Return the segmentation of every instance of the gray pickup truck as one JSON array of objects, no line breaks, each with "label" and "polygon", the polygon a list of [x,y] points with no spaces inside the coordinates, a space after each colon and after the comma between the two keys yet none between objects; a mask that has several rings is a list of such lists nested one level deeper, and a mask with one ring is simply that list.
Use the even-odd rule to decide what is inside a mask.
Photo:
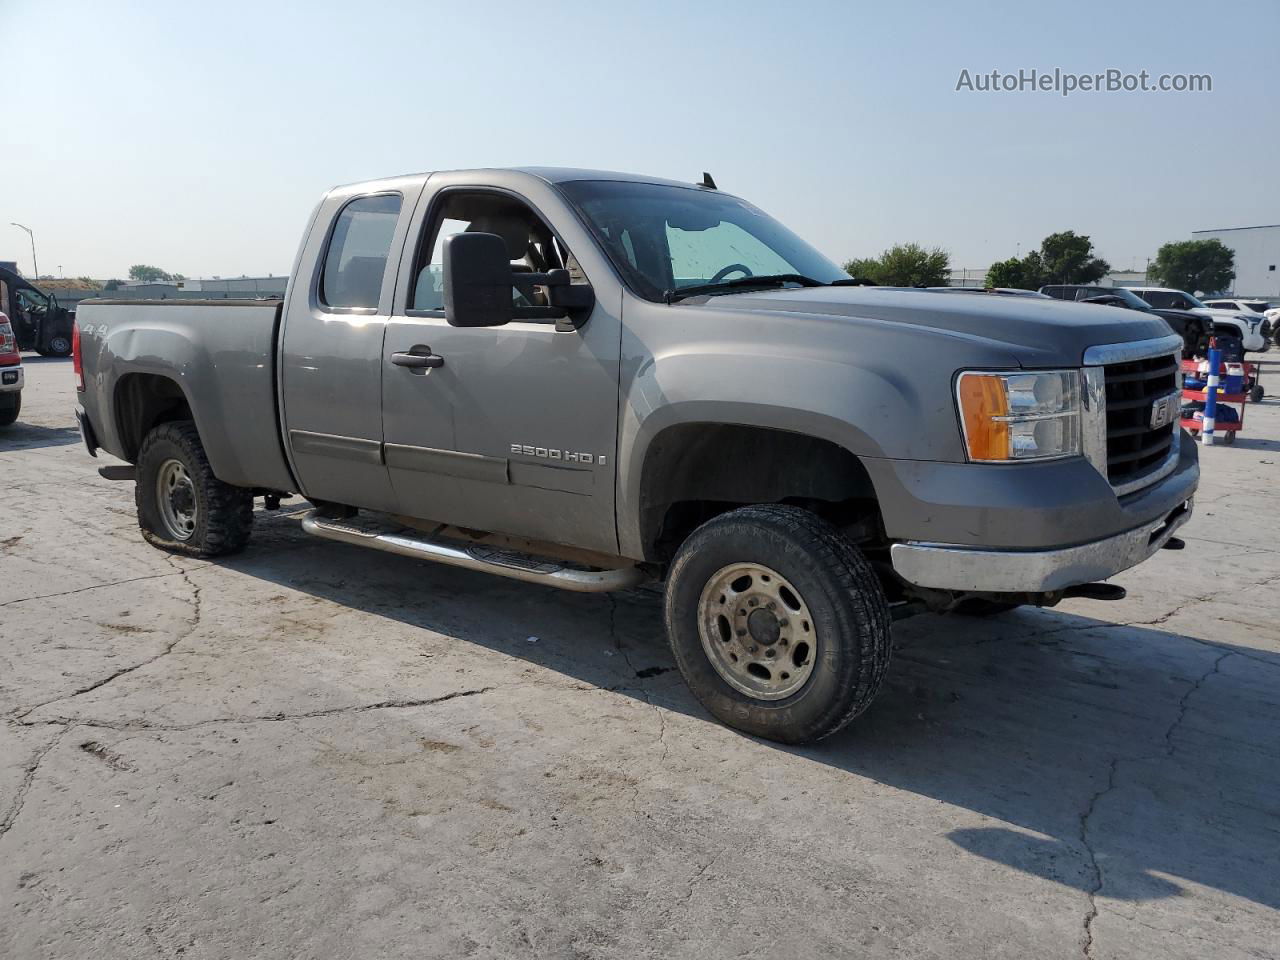
[{"label": "gray pickup truck", "polygon": [[74,336],[80,423],[87,446],[126,460],[103,474],[134,481],[142,535],[163,550],[210,557],[245,547],[259,496],[270,509],[292,493],[312,502],[301,526],[316,536],[583,592],[665,581],[665,622],[675,658],[692,691],[716,718],[750,733],[791,743],[828,736],[867,707],[886,675],[892,618],[917,611],[987,614],[1076,595],[1108,599],[1124,592],[1101,581],[1180,541],[1172,535],[1189,518],[1198,477],[1197,447],[1178,429],[1179,340],[1164,322],[1060,301],[867,288],[752,204],[714,187],[582,169],[441,171],[340,187],[326,194],[310,218],[284,301],[84,301]]}]

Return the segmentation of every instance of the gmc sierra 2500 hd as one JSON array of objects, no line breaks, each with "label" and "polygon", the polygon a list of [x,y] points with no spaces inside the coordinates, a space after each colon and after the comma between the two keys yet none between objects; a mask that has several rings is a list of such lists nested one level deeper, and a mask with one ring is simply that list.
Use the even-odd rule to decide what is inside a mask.
[{"label": "gmc sierra 2500 hd", "polygon": [[1177,426],[1180,342],[1163,320],[1057,301],[868,289],[749,202],[701,184],[583,170],[534,168],[433,173],[344,186],[325,195],[307,227],[284,301],[84,301],[76,333],[77,416],[87,445],[129,462],[102,472],[134,480],[141,533],[160,549],[213,557],[245,546],[257,495],[270,507],[293,491],[313,502],[302,527],[320,537],[586,592],[664,579],[668,638],[686,682],[709,711],[730,726],[784,742],[809,742],[834,732],[866,708],[882,682],[890,656],[890,619],[902,610],[986,613],[1078,595],[1106,598],[1123,592],[1101,581],[1180,541],[1173,534],[1189,517],[1198,477],[1197,448]]}]

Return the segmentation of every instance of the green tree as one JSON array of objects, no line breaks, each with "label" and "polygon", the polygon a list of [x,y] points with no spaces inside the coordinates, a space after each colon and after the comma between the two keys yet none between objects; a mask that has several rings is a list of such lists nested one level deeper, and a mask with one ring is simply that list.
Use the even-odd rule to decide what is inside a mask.
[{"label": "green tree", "polygon": [[936,247],[928,250],[915,243],[896,244],[886,250],[877,258],[852,260],[845,264],[845,271],[860,279],[868,279],[878,284],[896,286],[941,286],[947,284],[950,272],[949,257],[946,251]]},{"label": "green tree", "polygon": [[1149,268],[1148,275],[1161,285],[1194,293],[1211,294],[1226,289],[1235,275],[1233,251],[1216,239],[1169,242],[1160,247],[1155,260]]},{"label": "green tree", "polygon": [[103,289],[106,291],[115,291],[122,285],[122,281],[118,279],[113,278],[107,280]]},{"label": "green tree", "polygon": [[1069,230],[1048,235],[1042,242],[1039,253],[1044,269],[1044,283],[1073,284],[1088,284],[1100,279],[1111,270],[1109,262],[1094,256],[1093,246],[1089,237]]},{"label": "green tree", "polygon": [[130,267],[128,274],[130,280],[146,282],[168,281],[173,279],[172,275],[161,268],[144,264],[135,264]]},{"label": "green tree", "polygon": [[845,263],[842,267],[849,275],[858,279],[871,281],[875,283],[879,283],[878,275],[879,271],[879,260],[875,258],[856,258]]},{"label": "green tree", "polygon": [[992,264],[986,276],[985,286],[993,288],[997,287],[1034,290],[1043,285],[1043,263],[1037,251],[1033,251],[1023,258],[1012,258]]}]

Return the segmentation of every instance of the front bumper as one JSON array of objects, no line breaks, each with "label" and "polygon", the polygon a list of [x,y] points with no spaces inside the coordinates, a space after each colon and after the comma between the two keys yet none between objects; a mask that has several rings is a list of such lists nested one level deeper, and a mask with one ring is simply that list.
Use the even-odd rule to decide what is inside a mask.
[{"label": "front bumper", "polygon": [[24,386],[24,371],[21,365],[0,367],[0,393],[20,392]]},{"label": "front bumper", "polygon": [[1193,501],[1187,499],[1161,518],[1125,532],[1074,546],[1044,550],[987,550],[955,545],[923,543],[896,543],[891,548],[892,565],[899,576],[916,586],[956,591],[1008,593],[1025,592],[1049,592],[1109,578],[1144,561],[1161,548],[1192,515]]}]

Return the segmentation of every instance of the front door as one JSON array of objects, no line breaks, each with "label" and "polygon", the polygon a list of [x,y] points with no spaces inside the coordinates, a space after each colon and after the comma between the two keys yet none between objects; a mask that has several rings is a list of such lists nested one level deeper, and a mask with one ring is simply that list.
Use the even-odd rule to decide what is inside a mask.
[{"label": "front door", "polygon": [[[383,347],[383,401],[384,457],[402,514],[455,525],[615,553],[614,493],[621,296],[599,297],[609,284],[596,285],[597,303],[587,322],[576,330],[558,332],[551,319],[519,320],[495,329],[451,327],[444,316],[441,271],[443,238],[460,231],[495,233],[506,239],[514,270],[540,271],[565,266],[577,280],[591,280],[565,243],[586,247],[590,241],[575,222],[554,223],[532,205],[538,200],[513,191],[468,187],[454,180],[459,175],[432,175],[414,225],[420,242],[407,244],[394,313],[387,324]],[[543,210],[558,211],[553,194],[543,185]],[[433,355],[432,366],[418,366],[412,355]],[[513,290],[517,306],[537,306]],[[593,247],[591,267],[604,271]]]}]

